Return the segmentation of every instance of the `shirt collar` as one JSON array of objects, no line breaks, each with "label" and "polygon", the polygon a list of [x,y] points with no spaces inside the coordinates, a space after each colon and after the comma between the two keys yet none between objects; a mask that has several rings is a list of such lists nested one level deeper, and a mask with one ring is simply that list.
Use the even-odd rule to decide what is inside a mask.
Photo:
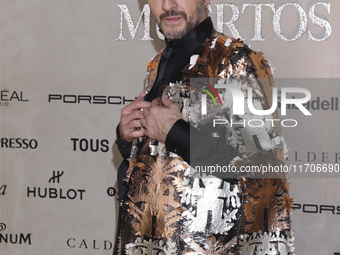
[{"label": "shirt collar", "polygon": [[165,39],[166,46],[169,48],[173,48],[179,50],[188,51],[192,51],[198,47],[202,45],[203,41],[212,34],[213,28],[213,24],[210,17],[206,19],[197,26],[182,38],[178,39],[171,40]]}]

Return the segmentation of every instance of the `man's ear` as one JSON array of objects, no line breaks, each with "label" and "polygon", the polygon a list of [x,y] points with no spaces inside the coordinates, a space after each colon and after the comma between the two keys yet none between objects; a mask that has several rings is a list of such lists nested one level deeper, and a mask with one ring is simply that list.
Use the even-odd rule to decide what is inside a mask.
[{"label": "man's ear", "polygon": [[204,0],[204,3],[206,7],[211,3],[211,0]]}]

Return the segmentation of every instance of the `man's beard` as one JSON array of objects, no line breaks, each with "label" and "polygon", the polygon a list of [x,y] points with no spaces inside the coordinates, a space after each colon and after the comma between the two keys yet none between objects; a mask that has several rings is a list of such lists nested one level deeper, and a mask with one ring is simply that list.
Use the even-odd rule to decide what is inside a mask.
[{"label": "man's beard", "polygon": [[[203,17],[205,12],[205,8],[204,1],[202,1],[197,7],[195,12],[193,14],[188,21],[188,18],[185,12],[179,11],[174,10],[168,11],[160,15],[160,23],[157,22],[163,34],[168,40],[179,39],[186,35],[189,32],[193,29],[199,24]],[[161,25],[162,21],[165,17],[169,17],[171,16],[182,16],[186,23],[184,29],[180,30],[173,30],[168,32],[164,32]]]}]

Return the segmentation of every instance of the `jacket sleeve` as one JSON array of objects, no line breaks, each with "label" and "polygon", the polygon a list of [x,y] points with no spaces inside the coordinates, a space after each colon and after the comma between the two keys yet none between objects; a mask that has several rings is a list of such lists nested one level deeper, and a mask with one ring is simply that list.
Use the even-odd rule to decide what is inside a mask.
[{"label": "jacket sleeve", "polygon": [[124,159],[125,160],[129,158],[131,152],[132,142],[128,142],[120,138],[119,129],[119,123],[116,128],[116,139],[115,143],[117,144],[118,149],[120,153]]},{"label": "jacket sleeve", "polygon": [[[239,155],[232,160],[230,164],[234,166],[239,170],[254,167],[262,171],[262,166],[283,167],[286,148],[284,140],[280,133],[280,126],[270,120],[278,118],[276,113],[261,116],[253,114],[248,107],[248,88],[253,89],[252,102],[257,110],[268,110],[272,104],[272,91],[274,84],[271,73],[271,68],[261,53],[254,52],[246,46],[242,46],[237,49],[237,53],[225,64],[237,83],[244,96],[245,115],[233,115],[231,111],[229,117],[233,120],[244,123],[242,127],[237,129],[230,126],[227,129],[228,142],[237,150]],[[238,254],[254,254],[261,249],[261,254],[270,253],[275,250],[279,254],[293,254],[293,238],[291,232],[290,212],[293,199],[289,195],[289,184],[284,172],[272,173],[264,176],[257,173],[250,172],[239,178],[242,194],[242,207],[241,222],[238,235]],[[248,122],[257,118],[263,125],[253,128]],[[220,78],[225,79],[227,73],[223,73]],[[273,245],[274,242],[280,242],[278,246]],[[231,110],[233,105],[228,104]]]}]

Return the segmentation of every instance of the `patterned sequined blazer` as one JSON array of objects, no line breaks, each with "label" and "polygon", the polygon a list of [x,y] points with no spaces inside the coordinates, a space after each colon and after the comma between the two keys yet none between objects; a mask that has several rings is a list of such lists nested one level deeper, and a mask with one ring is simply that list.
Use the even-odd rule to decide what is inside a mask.
[{"label": "patterned sequined blazer", "polygon": [[[289,195],[289,185],[285,176],[278,173],[262,178],[252,173],[240,176],[236,185],[212,175],[207,176],[196,171],[178,155],[167,150],[165,145],[149,139],[142,142],[135,141],[129,161],[128,184],[121,219],[120,254],[266,254],[293,254],[293,238],[291,234],[290,217],[292,199]],[[188,95],[199,91],[191,89],[192,78],[204,78],[206,82],[218,80],[224,82],[237,79],[237,85],[247,100],[247,89],[252,87],[254,104],[259,109],[270,109],[273,84],[271,68],[261,52],[254,52],[242,42],[215,32],[203,42],[205,49],[202,55],[194,55],[182,70],[182,80],[165,88],[165,93],[178,104],[178,98],[182,97],[179,103],[184,119],[197,128],[203,122],[209,121],[209,115],[204,119],[196,106],[190,103]],[[270,126],[266,125],[256,128],[234,128],[229,124],[225,124],[225,139],[239,154],[229,163],[240,171],[241,167],[266,165],[279,166],[284,165],[285,144],[278,125]],[[254,117],[247,108],[244,115],[232,115],[232,105],[226,91],[219,91],[221,95],[221,114],[229,120],[249,120]],[[146,91],[150,90],[156,78],[162,51],[148,64],[144,87]],[[276,112],[262,117],[264,119],[277,119]],[[208,102],[208,111],[214,106]]]}]

